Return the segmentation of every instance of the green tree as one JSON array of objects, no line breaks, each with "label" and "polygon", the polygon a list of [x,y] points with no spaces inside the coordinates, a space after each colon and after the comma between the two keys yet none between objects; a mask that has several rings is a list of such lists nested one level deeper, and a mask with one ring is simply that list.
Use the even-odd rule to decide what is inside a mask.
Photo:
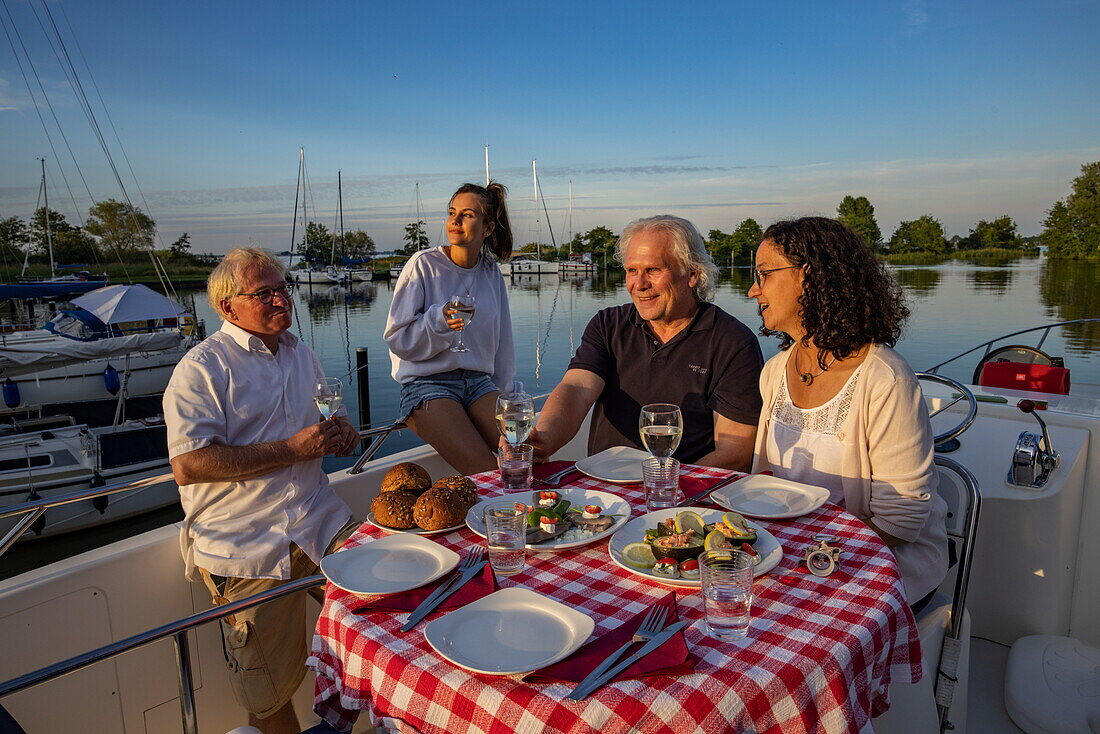
[{"label": "green tree", "polygon": [[930,215],[924,215],[915,220],[902,221],[890,239],[890,253],[899,253],[930,252],[937,254],[944,254],[947,249],[947,242],[942,224]]},{"label": "green tree", "polygon": [[429,245],[430,241],[426,233],[426,224],[422,219],[405,226],[403,239],[405,244],[403,252],[407,255],[411,255],[417,251],[422,249],[426,249]]},{"label": "green tree", "polygon": [[[99,254],[95,240],[82,229],[72,226],[61,213],[41,206],[31,218],[30,233],[31,251],[37,258],[48,262],[50,257],[50,243],[51,239],[54,262],[61,263],[91,260],[98,261]],[[47,220],[49,227],[47,234]]]},{"label": "green tree", "polygon": [[[588,252],[592,254],[594,262],[600,263],[606,268],[608,263],[614,259],[615,248],[618,238],[613,231],[604,226],[598,226],[580,235],[581,245],[579,252]],[[574,252],[579,251],[575,247]]]},{"label": "green tree", "polygon": [[306,226],[303,238],[298,248],[303,261],[328,263],[331,259],[333,242],[332,235],[324,224],[317,222],[309,221]]},{"label": "green tree", "polygon": [[95,204],[89,210],[89,216],[83,228],[87,233],[97,238],[100,249],[105,252],[112,252],[122,256],[130,256],[152,247],[156,236],[156,224],[151,218],[139,209],[127,203],[119,202],[112,198]]},{"label": "green tree", "polygon": [[1072,183],[1072,192],[1064,202],[1057,202],[1048,213],[1041,239],[1048,248],[1048,257],[1060,259],[1100,258],[1100,161],[1082,165],[1080,174]]},{"label": "green tree", "polygon": [[731,259],[737,259],[743,252],[752,258],[756,249],[763,237],[763,229],[755,219],[747,218],[738,225],[732,235],[734,248],[731,254]]},{"label": "green tree", "polygon": [[344,234],[341,251],[344,257],[351,259],[370,259],[374,257],[377,251],[375,243],[371,237],[363,230],[353,230]]},{"label": "green tree", "polygon": [[837,209],[837,220],[857,233],[873,248],[880,248],[882,243],[882,235],[874,213],[874,207],[865,196],[854,197],[846,194]]},{"label": "green tree", "polygon": [[0,221],[0,256],[5,260],[22,260],[24,256],[24,251],[27,245],[31,240],[31,233],[26,223],[19,216],[12,216]]},{"label": "green tree", "polygon": [[705,243],[708,252],[716,264],[723,266],[730,264],[736,249],[732,235],[724,232],[719,229],[712,229],[708,233]]},{"label": "green tree", "polygon": [[1023,246],[1017,232],[1017,225],[1009,216],[1005,215],[992,221],[980,220],[960,244],[962,249],[1017,249]]},{"label": "green tree", "polygon": [[185,232],[170,245],[169,250],[169,258],[187,261],[191,260],[192,256],[190,252],[191,247],[189,234]]}]

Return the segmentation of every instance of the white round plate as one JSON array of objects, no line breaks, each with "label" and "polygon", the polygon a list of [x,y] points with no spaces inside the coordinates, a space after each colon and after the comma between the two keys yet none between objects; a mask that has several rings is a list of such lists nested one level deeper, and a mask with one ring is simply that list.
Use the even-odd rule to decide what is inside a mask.
[{"label": "white round plate", "polygon": [[325,556],[320,565],[325,576],[338,587],[355,594],[366,595],[392,594],[422,586],[442,576],[457,566],[460,556],[452,550],[421,536],[406,534],[399,534],[385,537]]},{"label": "white round plate", "polygon": [[584,459],[577,461],[575,466],[577,470],[593,478],[612,483],[642,483],[642,461],[650,455],[646,452],[632,447],[622,446],[616,446],[605,450]]},{"label": "white round plate", "polygon": [[418,526],[408,529],[399,529],[384,525],[378,522],[373,512],[367,514],[366,522],[388,533],[395,534],[407,534],[425,536],[437,535],[447,533],[462,528],[462,524],[446,528],[434,530],[426,530]]},{"label": "white round plate", "polygon": [[[655,575],[649,570],[634,568],[622,562],[621,557],[623,549],[630,543],[643,542],[645,530],[655,528],[659,522],[675,517],[677,513],[690,510],[700,515],[707,524],[722,520],[724,511],[711,508],[691,507],[677,507],[654,511],[632,520],[613,536],[609,544],[609,554],[614,562],[623,568],[645,579],[672,586],[697,588],[701,585],[699,579],[671,579]],[[756,525],[752,525],[757,531],[758,539],[753,547],[760,556],[754,573],[758,577],[774,568],[782,558],[783,550],[776,538],[768,531]]]},{"label": "white round plate", "polygon": [[586,614],[523,587],[509,587],[495,592],[432,621],[424,629],[424,635],[429,644],[443,657],[459,666],[475,672],[493,675],[514,675],[539,669],[567,657],[586,641],[594,629],[594,621]]},{"label": "white round plate", "polygon": [[[537,551],[560,551],[583,546],[600,541],[612,535],[629,522],[631,511],[630,505],[623,499],[611,493],[574,487],[563,487],[552,490],[559,493],[561,499],[568,500],[573,507],[582,507],[588,504],[596,504],[602,507],[605,515],[616,515],[615,522],[610,528],[587,539],[568,542],[555,540],[543,543],[526,545],[527,549]],[[485,499],[471,507],[466,516],[466,525],[474,532],[482,537],[486,535],[483,514],[487,505],[500,501],[511,501],[532,506],[533,493],[538,489],[526,492],[513,493]]]},{"label": "white round plate", "polygon": [[747,516],[765,519],[782,519],[802,516],[821,507],[829,498],[829,491],[822,487],[804,484],[768,475],[757,474],[742,479],[720,488],[710,495],[710,499],[721,506]]}]

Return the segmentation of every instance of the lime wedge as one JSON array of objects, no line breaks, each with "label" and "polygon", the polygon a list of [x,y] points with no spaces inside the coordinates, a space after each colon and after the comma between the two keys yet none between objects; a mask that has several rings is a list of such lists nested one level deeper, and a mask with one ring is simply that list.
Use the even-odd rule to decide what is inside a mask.
[{"label": "lime wedge", "polygon": [[679,533],[693,532],[701,537],[706,536],[705,523],[702,517],[695,512],[689,510],[681,512],[676,515],[676,526]]},{"label": "lime wedge", "polygon": [[750,535],[746,519],[736,512],[726,512],[723,516],[723,521],[725,525],[739,535]]},{"label": "lime wedge", "polygon": [[653,568],[657,560],[650,545],[643,543],[638,542],[629,544],[623,548],[621,559],[623,563],[633,568],[647,570]]}]

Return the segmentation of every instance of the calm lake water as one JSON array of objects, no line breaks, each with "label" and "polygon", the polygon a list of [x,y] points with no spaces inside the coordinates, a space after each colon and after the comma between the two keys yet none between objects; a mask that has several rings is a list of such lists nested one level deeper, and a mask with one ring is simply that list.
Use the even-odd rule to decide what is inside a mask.
[{"label": "calm lake water", "polygon": [[[1035,326],[1100,315],[1100,264],[1026,258],[1007,262],[977,264],[954,261],[934,266],[900,266],[892,269],[906,291],[913,314],[898,348],[916,370],[926,369],[995,336]],[[391,377],[388,353],[382,337],[394,284],[381,281],[350,286],[302,287],[295,293],[296,323],[294,331],[317,351],[328,375],[343,378],[346,404],[354,421],[359,421],[357,380],[354,375],[356,348],[367,348],[372,425],[390,424],[397,415],[399,389]],[[591,316],[599,309],[629,301],[620,271],[591,277],[525,276],[511,280],[510,298],[516,347],[517,377],[531,394],[548,393],[561,378]],[[181,518],[177,507],[90,531],[48,541],[20,544],[0,562],[0,579]],[[1048,354],[1063,356],[1075,383],[1100,384],[1100,325],[1091,324],[1053,331],[1043,347]],[[715,302],[755,330],[761,325],[754,302],[746,297],[751,277],[748,267],[723,272]],[[393,434],[378,453],[381,457],[419,444],[419,439],[408,430]],[[972,355],[942,370],[946,375],[969,383],[979,355]],[[198,316],[206,320],[209,333],[221,324],[206,303],[204,292],[192,292]],[[328,472],[349,465],[353,459],[326,459]],[[777,353],[775,339],[763,341],[765,358]],[[1037,335],[1025,335],[1012,343],[1036,344]]]}]

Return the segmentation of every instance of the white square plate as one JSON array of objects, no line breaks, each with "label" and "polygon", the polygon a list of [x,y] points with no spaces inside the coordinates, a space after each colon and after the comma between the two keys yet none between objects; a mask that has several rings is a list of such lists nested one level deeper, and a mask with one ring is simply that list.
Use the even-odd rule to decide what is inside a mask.
[{"label": "white square plate", "polygon": [[576,469],[593,478],[612,483],[642,483],[642,461],[650,455],[646,452],[632,447],[622,446],[615,446],[576,462]]},{"label": "white square plate", "polygon": [[338,587],[355,594],[368,595],[390,594],[408,590],[431,582],[455,568],[460,560],[456,552],[421,536],[408,534],[397,534],[388,536],[323,557],[320,566],[325,576]]},{"label": "white square plate", "polygon": [[[552,490],[559,493],[561,499],[568,500],[573,508],[581,508],[592,503],[603,507],[603,515],[616,516],[613,526],[587,539],[571,541],[563,541],[556,539],[536,544],[526,544],[528,549],[538,551],[555,551],[571,549],[597,542],[611,536],[629,520],[631,512],[630,505],[623,499],[611,493],[574,487],[562,487]],[[484,513],[487,505],[500,501],[512,501],[532,506],[534,494],[539,490],[528,491],[487,498],[471,507],[466,516],[466,525],[474,532],[484,538],[486,534],[484,519]]]},{"label": "white square plate", "polygon": [[493,675],[512,675],[532,671],[554,663],[568,656],[586,641],[594,629],[594,621],[586,614],[523,587],[509,587],[498,591],[430,622],[424,629],[425,638],[440,655],[459,666],[475,672]]},{"label": "white square plate", "polygon": [[796,482],[768,475],[756,474],[742,479],[717,490],[710,495],[711,500],[723,507],[747,516],[765,519],[795,518],[816,510],[826,502],[830,492],[825,488]]}]

